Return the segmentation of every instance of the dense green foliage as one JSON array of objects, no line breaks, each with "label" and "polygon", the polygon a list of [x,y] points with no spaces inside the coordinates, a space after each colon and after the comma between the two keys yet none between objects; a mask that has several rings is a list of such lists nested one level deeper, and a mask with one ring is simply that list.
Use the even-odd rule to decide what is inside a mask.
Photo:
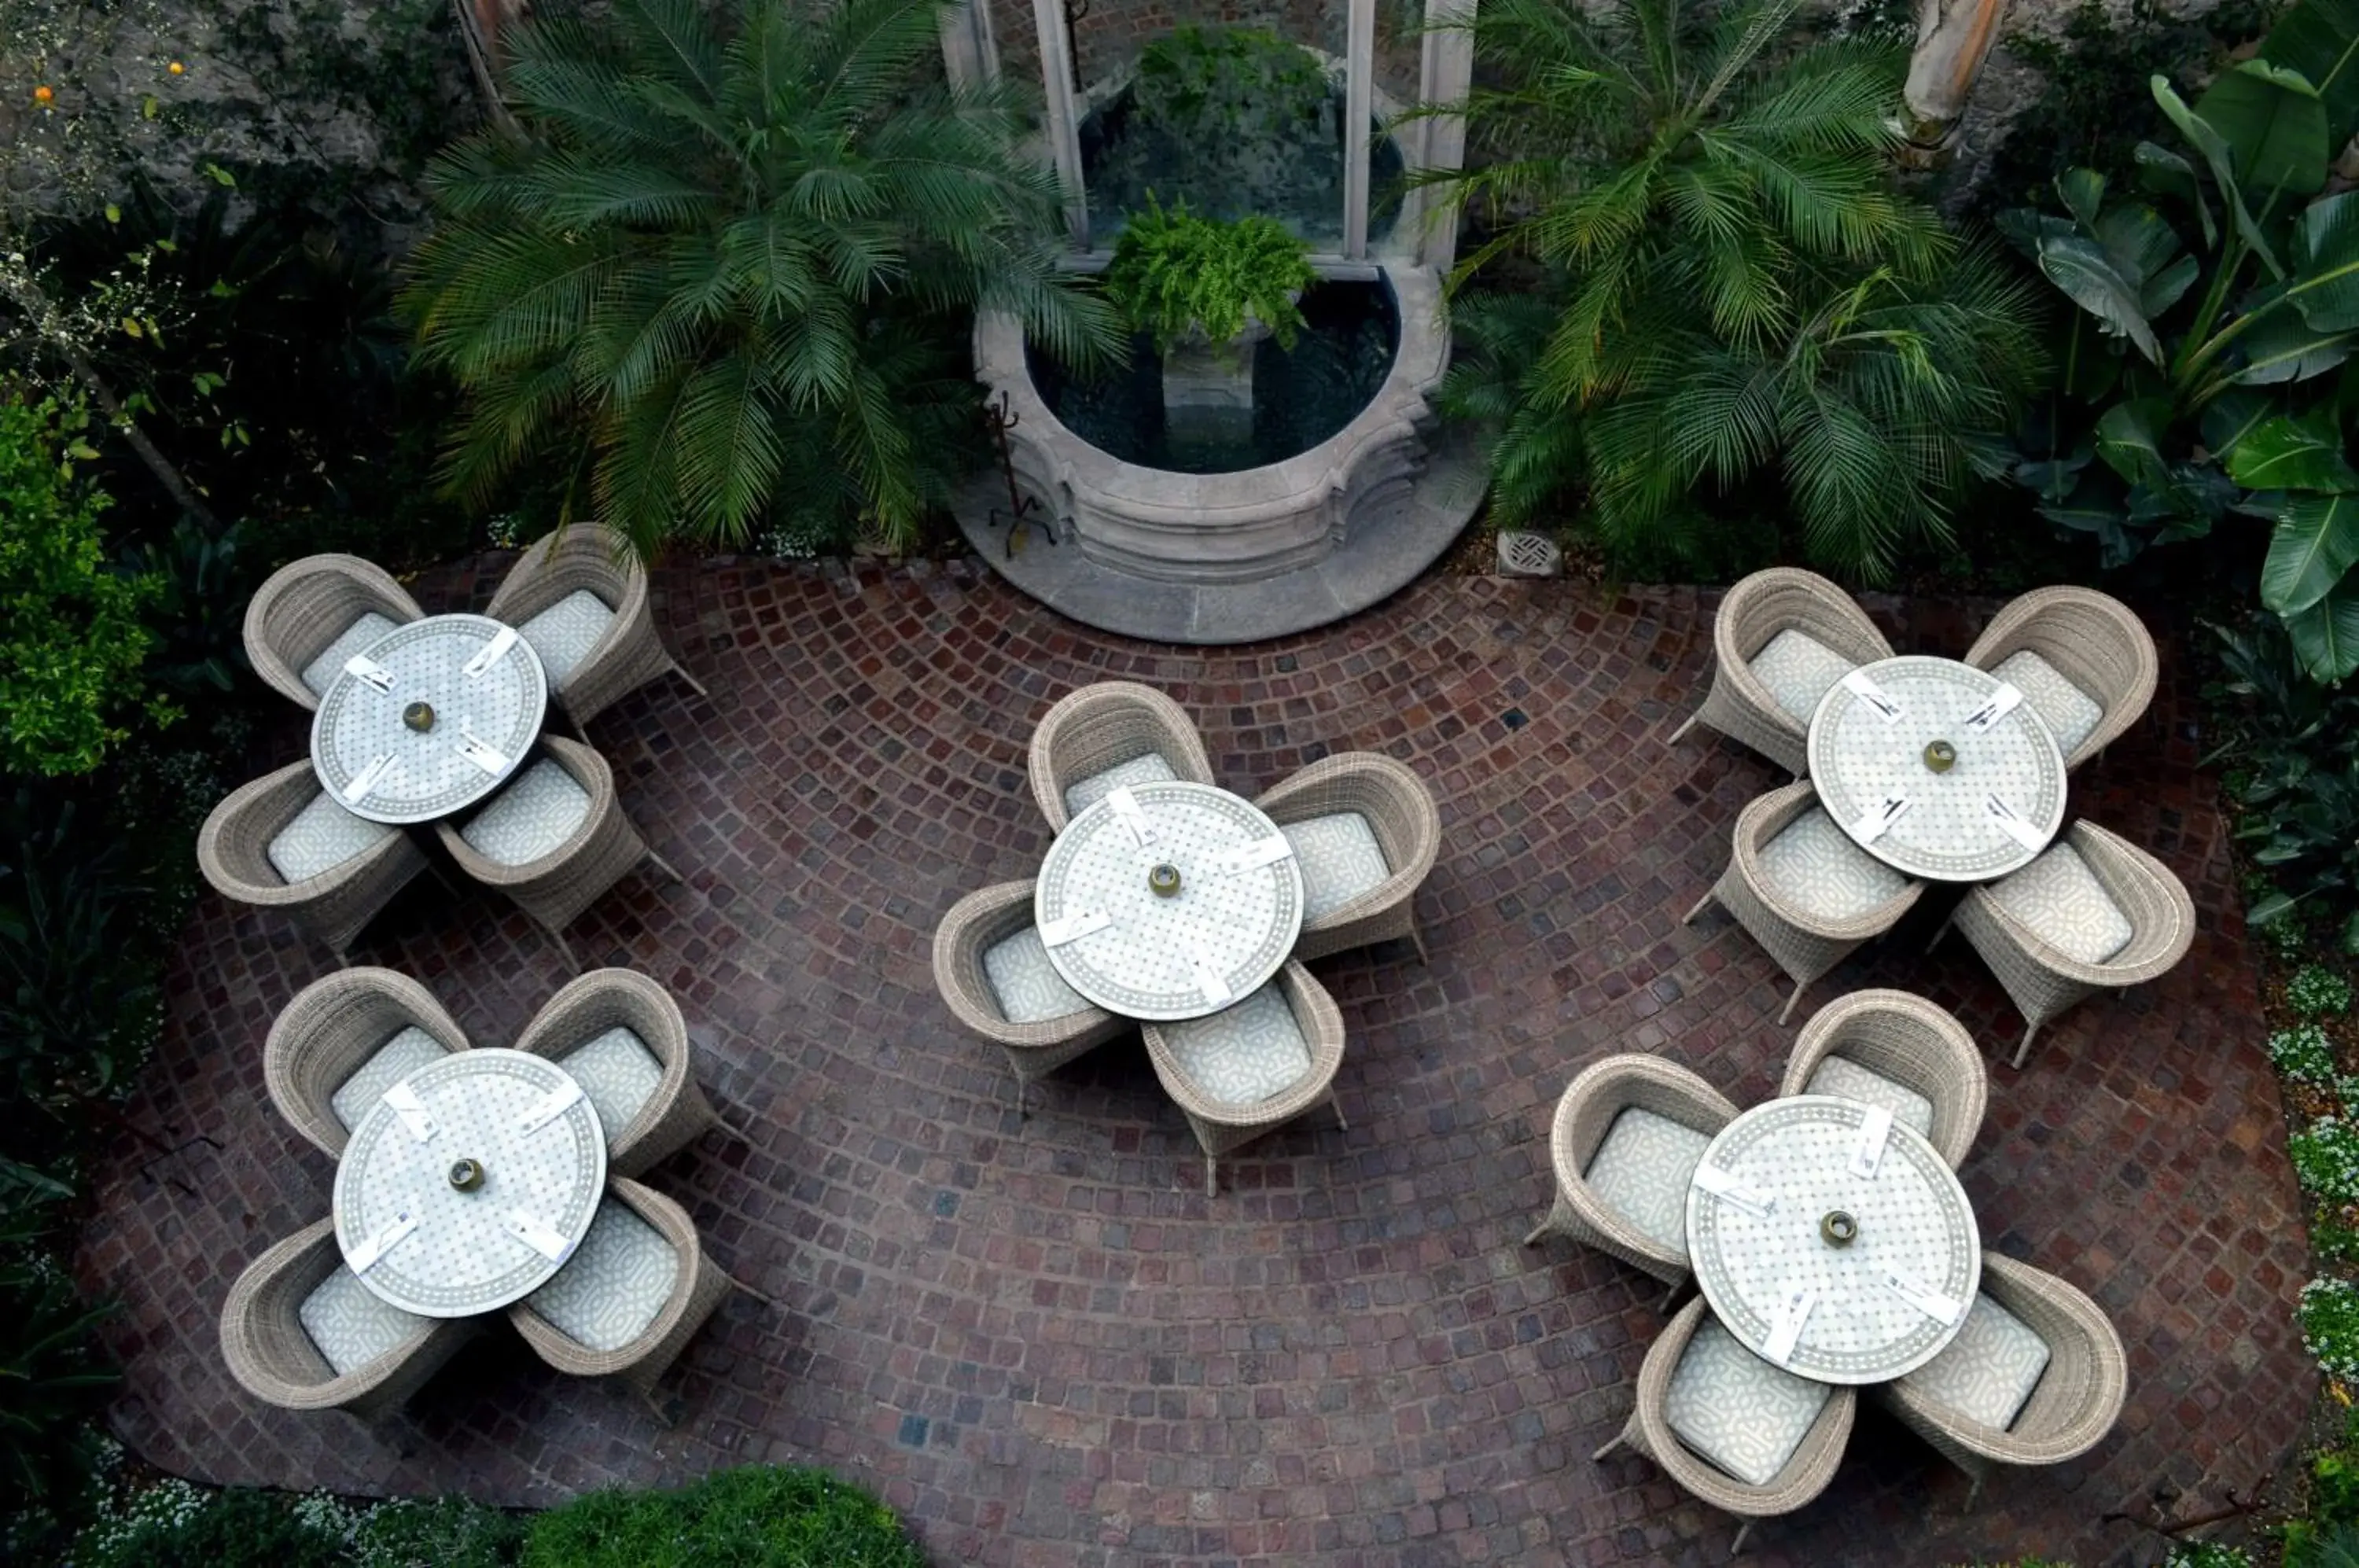
[{"label": "dense green foliage", "polygon": [[2316,933],[2344,952],[2359,953],[2359,751],[2351,742],[2359,732],[2359,686],[2327,687],[2313,681],[2297,661],[2287,631],[2277,620],[2256,618],[2250,626],[2219,632],[2225,734],[2211,757],[2230,766],[2223,783],[2234,812],[2235,835],[2265,881],[2248,905],[2247,918],[2258,928]]},{"label": "dense green foliage", "polygon": [[1500,0],[1479,10],[1474,38],[1504,84],[1473,93],[1473,136],[1510,152],[1447,178],[1444,189],[1505,222],[1461,267],[1460,277],[1514,253],[1540,265],[1541,285],[1529,294],[1460,299],[1454,319],[1469,352],[1444,389],[1449,405],[1487,425],[1495,510],[1517,520],[1586,485],[1590,525],[1611,550],[1736,526],[1746,513],[1789,514],[1811,559],[1860,580],[1886,577],[1903,547],[1947,536],[1950,511],[1982,445],[2004,432],[2038,364],[2026,293],[1985,256],[1954,243],[1930,211],[1897,193],[1891,178],[1900,56],[1879,41],[1810,36],[1797,0],[1743,0],[1717,9],[1628,0],[1593,9],[1540,0]]},{"label": "dense green foliage", "polygon": [[2353,987],[2346,979],[2320,964],[2309,964],[2297,971],[2285,988],[2285,1005],[2300,1018],[2312,1021],[2341,1017],[2350,1011],[2354,998]]},{"label": "dense green foliage", "polygon": [[1307,246],[1272,218],[1254,217],[1227,222],[1196,216],[1183,202],[1168,211],[1151,201],[1147,212],[1130,213],[1103,282],[1107,296],[1135,329],[1152,334],[1159,350],[1168,353],[1176,343],[1198,333],[1216,344],[1225,343],[1245,329],[1248,313],[1271,328],[1281,345],[1291,349],[1304,320],[1296,299],[1318,279],[1307,258]]},{"label": "dense green foliage", "polygon": [[92,1332],[108,1309],[86,1304],[41,1244],[59,1223],[58,1205],[71,1192],[54,1180],[0,1158],[0,1516],[25,1507],[51,1505],[80,1486],[95,1438],[86,1423],[103,1407],[117,1379],[94,1346]]},{"label": "dense green foliage", "polygon": [[868,527],[904,543],[947,495],[979,428],[962,359],[967,311],[1009,310],[1066,363],[1088,363],[1112,336],[1113,313],[1060,279],[1053,264],[1060,210],[1054,175],[1015,146],[1019,123],[1009,90],[946,88],[932,81],[940,0],[747,0],[712,9],[692,0],[618,0],[607,23],[548,18],[515,31],[507,89],[528,135],[479,136],[438,159],[428,180],[443,220],[417,256],[413,305],[425,356],[467,389],[448,466],[457,492],[479,502],[530,465],[587,474],[593,509],[650,555],[673,534],[717,545],[740,545],[784,513]]},{"label": "dense green foliage", "polygon": [[7,400],[0,388],[0,772],[71,773],[88,771],[124,734],[125,714],[141,701],[140,673],[148,641],[139,613],[158,590],[155,578],[117,574],[106,561],[98,518],[110,501],[73,474],[76,460],[97,455],[81,437],[82,412],[49,400],[30,404]]},{"label": "dense green foliage", "polygon": [[702,1568],[703,1564],[728,1563],[736,1568],[924,1568],[924,1560],[889,1509],[864,1493],[812,1468],[749,1467],[720,1473],[679,1492],[608,1492],[591,1495],[537,1519],[523,1557],[524,1568]]},{"label": "dense green foliage", "polygon": [[1265,28],[1183,25],[1149,41],[1137,54],[1134,82],[1134,107],[1143,123],[1199,151],[1211,161],[1202,173],[1217,179],[1223,158],[1237,158],[1262,145],[1302,140],[1315,134],[1332,96],[1324,72],[1312,54]]},{"label": "dense green foliage", "polygon": [[2258,57],[2223,72],[2191,107],[2158,75],[2152,94],[2179,131],[2186,154],[2142,142],[2136,155],[2147,190],[2184,215],[2176,228],[2141,195],[2125,197],[2094,169],[2072,169],[2056,181],[2066,214],[2022,209],[2003,215],[2007,230],[2076,308],[2060,398],[2039,458],[2017,469],[2053,522],[2096,534],[2111,564],[2149,545],[2201,538],[2234,517],[2265,517],[2272,526],[2258,591],[2264,605],[2282,618],[2303,665],[2318,681],[2336,681],[2359,667],[2359,480],[2347,449],[2359,387],[2340,372],[2359,337],[2359,193],[2324,195],[2331,160],[2359,126],[2359,0],[2306,0],[2274,28]]}]

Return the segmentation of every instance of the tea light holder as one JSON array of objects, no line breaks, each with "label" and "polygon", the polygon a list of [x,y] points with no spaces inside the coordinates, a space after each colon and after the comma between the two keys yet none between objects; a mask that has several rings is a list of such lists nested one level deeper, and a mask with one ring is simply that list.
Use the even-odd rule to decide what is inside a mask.
[{"label": "tea light holder", "polygon": [[1953,768],[1957,759],[1957,752],[1952,744],[1946,740],[1937,739],[1929,743],[1924,748],[1923,760],[1929,769],[1937,774],[1945,774]]},{"label": "tea light holder", "polygon": [[425,733],[433,727],[436,718],[434,710],[430,704],[422,701],[416,701],[406,705],[402,711],[401,718],[406,726],[417,732]]},{"label": "tea light holder", "polygon": [[1181,889],[1181,876],[1178,867],[1170,863],[1158,863],[1148,870],[1147,880],[1150,890],[1158,896],[1167,898],[1176,896]]},{"label": "tea light holder", "polygon": [[1849,1212],[1835,1210],[1823,1214],[1818,1225],[1823,1243],[1833,1247],[1848,1247],[1858,1238],[1860,1226],[1857,1221]]},{"label": "tea light holder", "polygon": [[448,1177],[451,1187],[461,1192],[473,1192],[479,1190],[484,1182],[486,1171],[480,1161],[471,1158],[460,1158],[449,1167]]}]

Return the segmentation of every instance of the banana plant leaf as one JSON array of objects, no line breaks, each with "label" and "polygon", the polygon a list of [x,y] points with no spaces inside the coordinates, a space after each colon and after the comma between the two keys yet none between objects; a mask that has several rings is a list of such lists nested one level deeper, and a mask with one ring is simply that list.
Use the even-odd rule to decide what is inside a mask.
[{"label": "banana plant leaf", "polygon": [[2150,191],[2183,201],[2195,209],[2201,226],[2203,249],[2208,252],[2216,247],[2218,233],[2210,204],[2203,193],[2201,181],[2191,163],[2183,157],[2152,142],[2140,141],[2132,154],[2140,170],[2142,182]]},{"label": "banana plant leaf", "polygon": [[2266,420],[2245,436],[2227,454],[2228,473],[2238,484],[2256,489],[2276,488],[2338,493],[2359,490],[2359,474],[2343,456],[2343,439],[2331,408],[2321,408],[2299,419],[2281,416]]},{"label": "banana plant leaf", "polygon": [[2359,671],[2359,587],[2348,580],[2311,605],[2283,619],[2295,651],[2313,679],[2332,685]]},{"label": "banana plant leaf", "polygon": [[2170,408],[2169,398],[2156,397],[2128,399],[2109,408],[2095,423],[2095,453],[2104,463],[2130,484],[2163,486],[2169,483],[2168,466],[2159,445],[2169,419]]},{"label": "banana plant leaf", "polygon": [[[2241,386],[2262,386],[2305,380],[2337,367],[2347,357],[2359,332],[2321,330],[2310,325],[2296,310],[2272,311],[2238,338],[2245,364],[2233,379]],[[2247,301],[2245,314],[2256,314],[2280,297],[2284,285],[2272,285]]]},{"label": "banana plant leaf", "polygon": [[2150,321],[2161,316],[2183,296],[2201,272],[2198,257],[2185,252],[2178,235],[2156,210],[2143,203],[2121,202],[2104,212],[2089,227],[2122,276],[2135,282],[2142,312]]},{"label": "banana plant leaf", "polygon": [[[2260,594],[2264,604],[2288,619],[2320,604],[2339,589],[2354,563],[2359,563],[2359,496],[2343,494],[2292,496],[2278,520],[2261,572]],[[2359,584],[2354,585],[2354,614],[2359,614]]]},{"label": "banana plant leaf", "polygon": [[2295,276],[2287,291],[2306,323],[2323,332],[2359,329],[2359,191],[2348,191],[2311,203],[2295,225],[2292,247]]},{"label": "banana plant leaf", "polygon": [[2218,75],[2195,105],[2195,114],[2216,130],[2233,150],[2242,191],[2266,212],[2281,204],[2286,197],[2312,195],[2323,188],[2331,156],[2326,112],[2315,87],[2298,71],[2258,59],[2246,60]]},{"label": "banana plant leaf", "polygon": [[2002,212],[1998,227],[2029,255],[2045,277],[2097,322],[2102,333],[2128,339],[2151,364],[2162,365],[2160,344],[2142,306],[2142,278],[2125,274],[2115,257],[2096,238],[2082,233],[2069,220],[2026,208]]},{"label": "banana plant leaf", "polygon": [[2267,394],[2237,387],[2225,392],[2207,405],[2201,415],[2200,432],[2205,446],[2214,456],[2224,459],[2230,456],[2245,438],[2278,414],[2277,402]]},{"label": "banana plant leaf", "polygon": [[2303,0],[2278,19],[2260,46],[2259,59],[2298,71],[2314,85],[2324,107],[2331,144],[2337,147],[2359,128],[2359,0]]},{"label": "banana plant leaf", "polygon": [[2181,100],[2167,78],[2158,73],[2149,78],[2150,92],[2164,113],[2204,158],[2234,232],[2260,260],[2272,278],[2282,279],[2286,273],[2274,249],[2248,209],[2235,171],[2234,151],[2220,132]]}]

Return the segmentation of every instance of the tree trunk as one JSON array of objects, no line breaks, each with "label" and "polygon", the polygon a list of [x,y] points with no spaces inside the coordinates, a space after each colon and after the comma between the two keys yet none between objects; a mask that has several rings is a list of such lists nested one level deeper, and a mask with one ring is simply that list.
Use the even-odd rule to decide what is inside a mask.
[{"label": "tree trunk", "polygon": [[1911,167],[1931,168],[1946,160],[1952,149],[1973,88],[2006,15],[2006,0],[1919,0],[1917,34],[1904,90],[1908,143],[1901,160]]}]

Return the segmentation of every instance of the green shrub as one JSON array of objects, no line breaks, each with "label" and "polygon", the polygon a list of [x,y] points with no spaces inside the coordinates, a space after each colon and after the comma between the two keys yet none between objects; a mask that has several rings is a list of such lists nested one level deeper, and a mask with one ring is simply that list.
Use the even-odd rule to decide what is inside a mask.
[{"label": "green shrub", "polygon": [[2286,987],[2285,1002],[2297,1015],[2308,1020],[2343,1016],[2352,1008],[2353,990],[2348,981],[2333,972],[2315,964],[2305,966],[2295,975]]},{"label": "green shrub", "polygon": [[2359,1521],[2359,1450],[2340,1445],[2313,1455],[2310,1469],[2310,1511],[2320,1522],[2331,1524]]},{"label": "green shrub", "polygon": [[1147,211],[1130,214],[1104,280],[1106,294],[1137,330],[1151,333],[1163,353],[1198,330],[1214,344],[1224,343],[1245,329],[1249,312],[1272,328],[1280,344],[1290,349],[1304,321],[1295,297],[1318,279],[1303,244],[1273,218],[1249,217],[1229,222],[1195,216],[1184,201],[1167,211],[1150,196]]},{"label": "green shrub", "polygon": [[2359,1526],[2343,1524],[2322,1533],[2311,1520],[2294,1520],[2285,1528],[2285,1568],[2359,1568]]},{"label": "green shrub", "polygon": [[90,1423],[110,1397],[117,1378],[96,1345],[93,1330],[113,1309],[82,1301],[71,1279],[45,1246],[68,1188],[53,1178],[0,1157],[0,1516],[30,1508],[66,1511],[87,1488],[97,1457],[97,1441]]},{"label": "green shrub", "polygon": [[346,1559],[340,1535],[306,1520],[296,1503],[283,1495],[237,1488],[210,1493],[183,1481],[168,1480],[137,1493],[122,1514],[99,1522],[76,1543],[72,1568],[344,1568]]},{"label": "green shrub", "polygon": [[351,1543],[356,1568],[505,1568],[514,1562],[527,1533],[526,1521],[499,1509],[454,1496],[435,1498],[392,1501],[370,1509],[356,1525]]},{"label": "green shrub", "polygon": [[2316,1197],[2337,1205],[2359,1203],[2359,1128],[2332,1116],[2317,1120],[2309,1130],[2289,1136],[2288,1155],[2301,1186]]},{"label": "green shrub", "polygon": [[58,774],[87,773],[125,734],[122,719],[142,701],[140,673],[149,641],[139,611],[159,590],[152,577],[119,575],[106,563],[98,519],[110,499],[73,475],[76,459],[96,454],[80,437],[81,414],[50,399],[30,404],[0,400],[0,771]]},{"label": "green shrub", "polygon": [[2216,1542],[2174,1542],[2164,1560],[2163,1568],[2256,1568],[2250,1553],[2241,1548]]},{"label": "green shrub", "polygon": [[2258,868],[2258,886],[2249,890],[2247,920],[2282,959],[2306,953],[2321,936],[2348,953],[2359,953],[2359,755],[2347,741],[2359,728],[2359,681],[2332,689],[2308,678],[2281,620],[2258,615],[2242,627],[2215,627],[2224,679],[2210,690],[2223,699],[2222,742],[2205,760],[2234,760],[2227,791],[2235,806],[2234,836]]},{"label": "green shrub", "polygon": [[751,1467],[720,1473],[679,1492],[597,1492],[534,1519],[522,1560],[523,1568],[925,1568],[924,1559],[888,1508],[820,1470],[798,1467]]},{"label": "green shrub", "polygon": [[2333,1047],[2321,1028],[2313,1023],[2272,1032],[2267,1040],[2267,1051],[2274,1064],[2288,1080],[2316,1085],[2328,1085],[2334,1083],[2336,1063]]},{"label": "green shrub", "polygon": [[2340,1279],[2321,1279],[2305,1285],[2299,1301],[2299,1315],[2306,1346],[2328,1375],[2343,1380],[2359,1379],[2359,1289]]},{"label": "green shrub", "polygon": [[1182,26],[1147,44],[1137,56],[1134,103],[1140,119],[1184,145],[1227,147],[1259,139],[1290,141],[1314,132],[1332,95],[1323,69],[1310,52],[1263,27]]}]

